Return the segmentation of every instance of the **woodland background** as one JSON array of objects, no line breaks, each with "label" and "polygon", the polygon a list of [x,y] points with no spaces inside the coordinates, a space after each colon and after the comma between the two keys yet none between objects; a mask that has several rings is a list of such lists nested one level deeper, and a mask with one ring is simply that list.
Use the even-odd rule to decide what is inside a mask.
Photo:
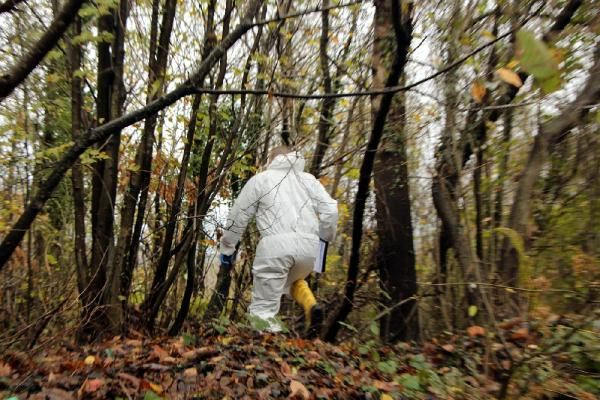
[{"label": "woodland background", "polygon": [[[329,248],[327,273],[310,281],[328,312],[321,339],[333,343],[353,343],[357,357],[399,386],[373,389],[417,397],[433,390],[431,374],[412,381],[416,366],[400,375],[405,341],[427,356],[427,342],[455,359],[463,384],[483,387],[482,393],[502,397],[532,392],[533,383],[558,379],[556,387],[575,397],[600,393],[596,379],[600,373],[598,295],[600,276],[600,40],[600,7],[596,1],[554,0],[351,1],[169,0],[5,0],[0,9],[0,350],[38,354],[66,339],[89,344],[119,335],[219,335],[243,323],[250,294],[253,252],[259,237],[253,228],[245,236],[232,274],[216,267],[218,237],[228,207],[246,181],[263,168],[270,148],[287,143],[306,157],[307,167],[339,202],[338,238]],[[292,337],[302,330],[299,310],[286,299],[281,315]],[[420,367],[440,378],[442,388],[461,386],[446,382],[448,359]],[[4,365],[14,372],[20,367],[8,358]],[[480,383],[464,381],[473,374]]]}]

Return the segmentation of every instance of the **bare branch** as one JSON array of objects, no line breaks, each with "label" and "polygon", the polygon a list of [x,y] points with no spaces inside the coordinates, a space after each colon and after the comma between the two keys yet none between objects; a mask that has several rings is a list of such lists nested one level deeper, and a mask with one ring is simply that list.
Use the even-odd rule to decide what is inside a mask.
[{"label": "bare branch", "polygon": [[74,19],[85,0],[70,0],[62,9],[56,17],[49,28],[35,45],[29,51],[24,57],[7,72],[0,76],[0,103],[20,84],[24,81],[27,76],[37,67],[46,55],[56,44]]}]

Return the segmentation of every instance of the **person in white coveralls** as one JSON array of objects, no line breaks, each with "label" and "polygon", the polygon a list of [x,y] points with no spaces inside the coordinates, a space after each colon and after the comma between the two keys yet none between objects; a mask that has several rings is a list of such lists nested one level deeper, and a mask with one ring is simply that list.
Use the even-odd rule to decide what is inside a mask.
[{"label": "person in white coveralls", "polygon": [[261,236],[252,267],[253,278],[252,299],[249,308],[249,315],[268,321],[268,330],[276,332],[282,329],[274,318],[279,311],[282,294],[290,294],[304,309],[308,337],[314,337],[319,333],[323,319],[323,310],[316,300],[305,279],[312,271],[319,249],[320,239],[330,243],[335,237],[338,217],[337,203],[314,176],[304,171],[305,159],[285,146],[280,146],[271,151],[269,163],[266,170],[252,177],[242,189],[229,213],[220,243],[221,263],[223,267],[231,267],[236,247],[250,220],[254,217]]}]

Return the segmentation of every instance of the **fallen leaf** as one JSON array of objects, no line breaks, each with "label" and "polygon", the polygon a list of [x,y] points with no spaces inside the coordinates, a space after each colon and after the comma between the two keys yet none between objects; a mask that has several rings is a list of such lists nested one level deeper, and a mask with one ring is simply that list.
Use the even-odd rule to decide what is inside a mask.
[{"label": "fallen leaf", "polygon": [[154,345],[153,348],[153,355],[159,359],[161,361],[162,361],[166,358],[169,357],[169,353],[161,347],[157,345]]},{"label": "fallen leaf", "polygon": [[293,398],[309,399],[310,395],[309,391],[307,389],[302,383],[294,380],[291,380],[290,385],[290,397]]},{"label": "fallen leaf", "polygon": [[0,363],[0,377],[7,377],[11,375],[12,373],[12,369],[9,364],[4,363]]},{"label": "fallen leaf", "polygon": [[379,390],[381,391],[385,391],[390,392],[395,390],[398,388],[398,384],[394,382],[389,382],[378,380],[374,380],[373,382],[373,386]]},{"label": "fallen leaf", "polygon": [[467,334],[471,337],[481,336],[485,336],[486,331],[483,327],[474,325],[467,328]]},{"label": "fallen leaf", "polygon": [[92,380],[87,380],[84,384],[84,388],[85,392],[90,393],[97,391],[104,383],[103,380],[99,379],[90,379]]},{"label": "fallen leaf", "polygon": [[516,87],[519,88],[524,84],[518,74],[511,70],[506,68],[501,68],[496,71],[498,75],[503,81]]},{"label": "fallen leaf", "polygon": [[444,351],[451,353],[455,351],[455,346],[452,344],[446,344],[441,346]]},{"label": "fallen leaf", "polygon": [[184,370],[184,376],[187,377],[196,377],[198,376],[198,372],[196,368],[192,367],[194,368],[189,368]]},{"label": "fallen leaf", "polygon": [[389,395],[384,393],[384,394],[381,395],[380,400],[393,400],[392,396]]},{"label": "fallen leaf", "polygon": [[95,356],[91,355],[89,355],[84,359],[84,363],[89,366],[93,365],[95,362]]},{"label": "fallen leaf", "polygon": [[224,338],[220,338],[222,339],[220,340],[223,345],[229,345],[233,339],[232,337],[222,337]]},{"label": "fallen leaf", "polygon": [[486,93],[486,87],[478,80],[476,80],[471,87],[471,94],[474,99],[477,103],[482,103],[484,97]]},{"label": "fallen leaf", "polygon": [[218,356],[216,357],[212,357],[209,361],[208,363],[211,364],[215,364],[221,361],[226,357],[224,356]]},{"label": "fallen leaf", "polygon": [[510,339],[513,340],[527,340],[529,336],[529,332],[528,328],[524,327],[516,330],[511,334]]},{"label": "fallen leaf", "polygon": [[154,384],[156,383],[149,382],[150,388],[155,392],[160,395],[163,391],[163,388],[158,384]]},{"label": "fallen leaf", "polygon": [[287,362],[283,362],[281,365],[281,371],[284,376],[288,377],[293,376],[295,375]]}]

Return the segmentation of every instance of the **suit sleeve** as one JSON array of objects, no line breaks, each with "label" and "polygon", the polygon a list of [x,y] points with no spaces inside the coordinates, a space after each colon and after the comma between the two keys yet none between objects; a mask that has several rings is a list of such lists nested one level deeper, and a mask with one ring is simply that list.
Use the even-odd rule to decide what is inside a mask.
[{"label": "suit sleeve", "polygon": [[226,255],[230,255],[235,252],[235,248],[250,221],[256,213],[259,201],[259,198],[256,179],[253,176],[242,189],[239,196],[235,201],[228,215],[220,243],[220,252]]},{"label": "suit sleeve", "polygon": [[313,182],[313,191],[315,207],[319,220],[319,234],[320,238],[328,242],[330,242],[334,240],[336,233],[338,218],[338,212],[337,201],[332,198],[320,182],[315,178]]}]

